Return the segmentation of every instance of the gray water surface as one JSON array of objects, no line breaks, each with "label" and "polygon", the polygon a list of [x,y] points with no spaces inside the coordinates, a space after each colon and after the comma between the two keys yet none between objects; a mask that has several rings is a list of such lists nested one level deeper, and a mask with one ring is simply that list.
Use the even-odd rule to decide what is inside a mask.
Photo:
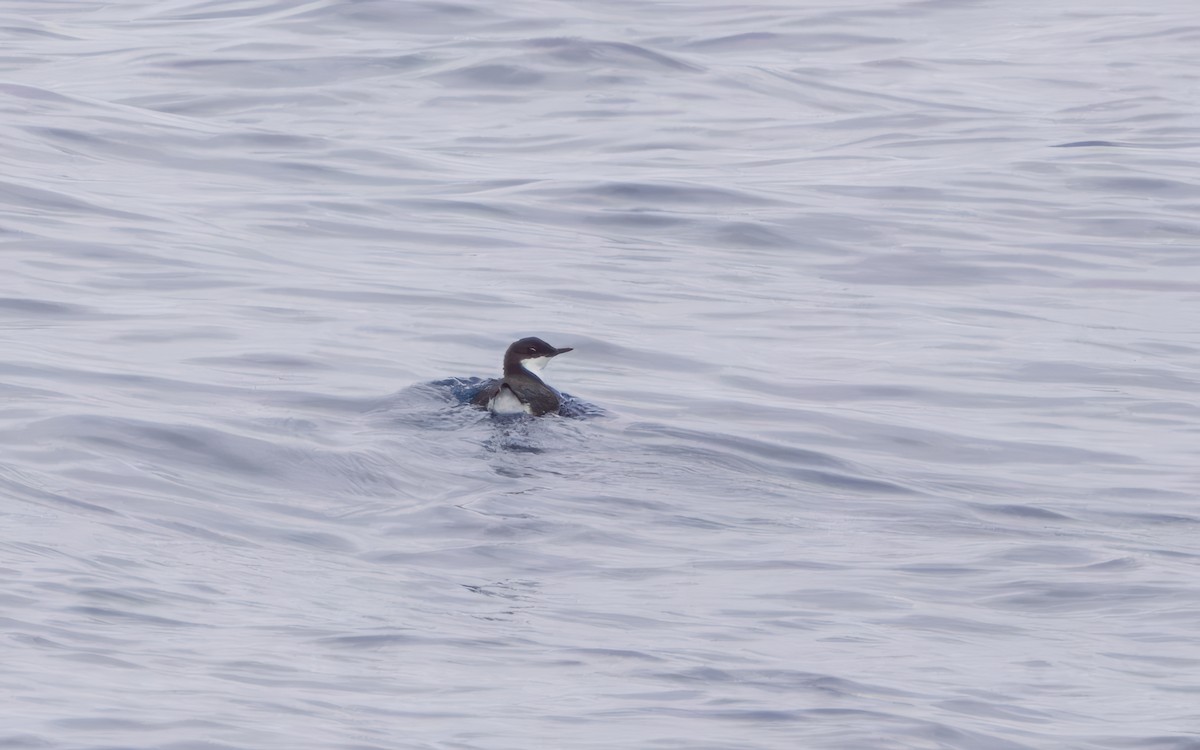
[{"label": "gray water surface", "polygon": [[[11,0],[0,7],[0,572],[0,748],[519,750],[535,748],[1107,750],[1200,748],[1200,24],[1196,3],[852,0],[798,3],[313,0]],[[545,376],[603,414],[505,423],[458,404],[436,380],[497,374],[505,345],[528,334],[571,348]]]}]

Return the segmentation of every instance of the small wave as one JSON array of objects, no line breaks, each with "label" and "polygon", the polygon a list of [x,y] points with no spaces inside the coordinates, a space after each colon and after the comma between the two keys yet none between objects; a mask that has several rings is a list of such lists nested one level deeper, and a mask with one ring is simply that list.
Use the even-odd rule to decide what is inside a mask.
[{"label": "small wave", "polygon": [[699,72],[704,68],[636,44],[617,42],[604,42],[580,38],[544,38],[527,41],[528,46],[546,50],[553,59],[577,65],[584,64],[594,64],[617,65],[624,68],[637,69],[660,68],[678,71]]}]

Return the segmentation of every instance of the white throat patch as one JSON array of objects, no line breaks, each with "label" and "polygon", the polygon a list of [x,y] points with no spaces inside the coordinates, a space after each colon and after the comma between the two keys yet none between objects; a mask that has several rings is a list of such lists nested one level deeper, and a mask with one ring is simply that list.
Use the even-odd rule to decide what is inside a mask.
[{"label": "white throat patch", "polygon": [[550,357],[541,356],[522,360],[522,365],[528,370],[535,373],[541,371],[551,359]]}]

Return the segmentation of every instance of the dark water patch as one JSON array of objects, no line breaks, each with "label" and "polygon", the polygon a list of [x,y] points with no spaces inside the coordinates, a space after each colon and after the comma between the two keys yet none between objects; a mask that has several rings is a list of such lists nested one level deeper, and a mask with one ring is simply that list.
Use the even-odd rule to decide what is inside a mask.
[{"label": "dark water patch", "polygon": [[1157,656],[1149,654],[1141,654],[1106,652],[1099,655],[1107,658],[1164,667],[1181,668],[1185,669],[1200,666],[1200,658],[1190,657],[1182,655],[1166,656]]},{"label": "dark water patch", "polygon": [[98,216],[135,222],[154,221],[154,217],[141,213],[107,208],[93,202],[71,196],[61,191],[34,187],[10,182],[0,181],[0,203],[8,206],[10,210],[35,212],[40,215],[44,214],[73,216],[84,215]]},{"label": "dark water patch", "polygon": [[[132,138],[123,133],[112,134],[56,128],[28,128],[32,132],[85,150],[89,156],[144,164],[157,169],[166,161],[173,170],[190,171],[205,174],[252,175],[288,184],[299,180],[322,181],[339,181],[351,184],[395,184],[397,177],[378,176],[361,169],[352,169],[343,162],[335,163],[326,155],[306,149],[280,151],[269,158],[252,150],[244,152],[242,156],[229,156],[240,152],[233,149],[209,149],[204,143],[172,133],[165,134],[155,133]],[[378,169],[397,168],[407,163],[380,153],[371,164]],[[411,165],[403,168],[410,172],[415,168]]]},{"label": "dark water patch", "polygon": [[947,576],[971,576],[978,575],[983,572],[981,568],[946,564],[909,564],[895,567],[897,570],[922,575],[942,577]]},{"label": "dark water patch", "polygon": [[493,202],[472,201],[434,198],[415,198],[387,202],[398,208],[415,209],[425,213],[431,213],[464,216],[480,216],[500,218],[507,218],[516,215],[517,211],[513,208]]},{"label": "dark water patch", "polygon": [[191,330],[171,329],[160,331],[139,331],[115,335],[112,339],[115,342],[158,344],[177,342],[190,340],[199,341],[233,341],[238,339],[238,335],[231,331],[218,327],[204,327]]},{"label": "dark water patch", "polygon": [[753,51],[776,46],[790,46],[792,40],[790,35],[781,34],[770,32],[745,32],[740,33],[698,40],[687,43],[684,48],[699,49],[709,51]]},{"label": "dark water patch", "polygon": [[528,581],[502,581],[482,585],[462,584],[463,588],[472,593],[487,597],[499,598],[504,600],[521,602],[534,600],[533,595],[539,587],[536,582]]},{"label": "dark water patch", "polygon": [[1020,611],[1035,614],[1051,614],[1089,612],[1125,613],[1133,611],[1141,611],[1157,602],[1159,606],[1179,606],[1181,594],[1185,600],[1194,599],[1200,604],[1200,598],[1187,595],[1185,591],[1177,587],[1142,584],[1097,583],[1089,581],[1054,582],[1023,580],[996,587],[1011,592],[998,594],[983,600],[979,604],[990,609]]},{"label": "dark water patch", "polygon": [[[846,404],[887,402],[916,404],[935,403],[958,408],[998,410],[1005,411],[1034,410],[1066,405],[1072,401],[1061,396],[1014,395],[981,390],[961,391],[950,385],[932,388],[891,383],[870,384],[825,384],[795,387],[790,393],[794,397],[815,404],[842,403]],[[722,377],[722,382],[768,393],[776,393],[777,386],[770,382],[739,376]],[[919,442],[921,438],[911,437],[911,442]],[[978,351],[968,347],[963,351]],[[920,430],[910,433],[915,436]]]},{"label": "dark water patch", "polygon": [[1065,383],[1095,386],[1118,386],[1194,392],[1200,388],[1200,380],[1182,376],[1165,368],[1133,367],[1108,364],[1103,366],[1067,361],[1043,361],[1025,363],[1011,373],[1014,378],[1031,382],[1048,383]]},{"label": "dark water patch", "polygon": [[231,150],[243,150],[257,153],[265,151],[269,153],[291,153],[298,150],[311,151],[329,148],[331,143],[328,139],[288,133],[244,132],[219,133],[191,143],[196,148],[204,147],[219,152]]},{"label": "dark water patch", "polygon": [[202,628],[213,626],[205,624],[152,615],[109,608],[92,606],[75,606],[66,608],[67,611],[88,616],[105,623],[120,622],[125,622],[130,624],[154,627]]},{"label": "dark water patch", "polygon": [[1162,178],[1138,177],[1096,177],[1071,180],[1071,186],[1087,191],[1109,194],[1125,194],[1177,198],[1194,198],[1200,195],[1200,184]]},{"label": "dark water patch", "polygon": [[[485,451],[505,457],[514,454],[538,455],[545,453],[553,446],[557,446],[557,441],[540,430],[531,418],[520,416],[489,415],[497,427],[481,444]],[[537,473],[532,472],[521,466],[512,466],[506,463],[498,463],[493,467],[497,474],[514,478],[533,476]]]},{"label": "dark water patch", "polygon": [[1142,565],[1139,561],[1133,558],[1127,557],[1123,557],[1104,561],[1081,567],[1080,570],[1085,571],[1099,572],[1132,571],[1137,569]]},{"label": "dark water patch", "polygon": [[[1176,240],[1181,237],[1192,239],[1200,236],[1200,223],[1194,222],[1188,223],[1178,218],[1168,219],[1157,217],[1140,217],[1085,216],[1076,219],[1075,224],[1079,233],[1085,236],[1098,237],[1108,239],[1123,237],[1142,242],[1156,238],[1167,240]],[[1194,256],[1179,261],[1180,265],[1190,266],[1195,264]],[[1160,261],[1160,265],[1167,265],[1167,261]]]},{"label": "dark water patch", "polygon": [[491,384],[495,380],[471,376],[472,377],[454,377],[411,386],[410,390],[414,393],[438,399],[444,402],[467,406],[481,390]]},{"label": "dark water patch", "polygon": [[[146,593],[122,590],[99,588],[85,588],[75,592],[80,597],[89,598],[101,601],[112,602],[114,606],[121,605],[130,606],[135,605],[148,606],[162,603],[162,596],[160,591],[151,596]],[[191,601],[199,601],[192,596]]]},{"label": "dark water patch", "polygon": [[238,94],[222,93],[205,94],[194,89],[181,90],[130,97],[120,100],[120,104],[165,114],[187,117],[204,118],[242,113],[249,109],[259,109],[273,107],[333,107],[346,105],[344,99],[314,91],[275,93],[263,89],[251,90]]},{"label": "dark water patch", "polygon": [[493,63],[469,66],[446,72],[433,75],[432,78],[450,84],[462,86],[504,87],[523,88],[542,84],[547,81],[547,75],[528,67],[512,64]]},{"label": "dark water patch", "polygon": [[1139,41],[1149,39],[1159,39],[1175,37],[1179,37],[1188,42],[1200,40],[1200,26],[1192,25],[1182,25],[1177,27],[1162,29],[1156,29],[1142,32],[1106,35],[1096,37],[1093,41],[1097,43],[1110,43],[1126,41]]},{"label": "dark water patch", "polygon": [[1161,292],[1181,292],[1200,293],[1200,281],[1146,280],[1135,280],[1114,278],[1106,279],[1090,279],[1073,282],[1071,286],[1082,288],[1137,290]]},{"label": "dark water patch", "polygon": [[815,571],[844,569],[845,566],[816,560],[765,559],[757,558],[750,560],[699,561],[693,564],[700,569],[761,571],[772,570],[811,570]]},{"label": "dark water patch", "polygon": [[1085,548],[1062,545],[1044,545],[1037,544],[1023,546],[995,554],[994,559],[1003,562],[1014,562],[1056,565],[1069,565],[1074,566],[1090,564],[1095,560],[1095,554]]},{"label": "dark water patch", "polygon": [[32,299],[8,298],[0,298],[0,315],[12,314],[18,316],[26,316],[48,318],[89,318],[94,317],[96,313],[91,309],[80,305]]},{"label": "dark water patch", "polygon": [[66,104],[74,103],[76,99],[43,87],[9,82],[2,82],[0,86],[0,93],[16,98],[40,101],[48,101]]},{"label": "dark water patch", "polygon": [[599,200],[612,204],[628,205],[632,203],[648,205],[667,205],[727,207],[732,206],[760,206],[774,204],[772,200],[745,192],[699,185],[640,182],[609,182],[576,189],[575,194],[592,202]]},{"label": "dark water patch", "polygon": [[330,646],[374,650],[389,647],[398,646],[411,647],[428,643],[428,638],[415,631],[411,633],[398,633],[351,636],[332,636],[320,639],[319,643]]},{"label": "dark water patch", "polygon": [[142,668],[137,664],[130,661],[100,654],[70,654],[63,657],[74,662],[96,668],[114,668],[122,670],[139,670]]},{"label": "dark water patch", "polygon": [[688,710],[667,708],[658,710],[659,712],[686,718],[693,721],[703,719],[767,725],[799,723],[808,720],[807,712],[802,709],[724,709],[712,708]]},{"label": "dark water patch", "polygon": [[907,185],[865,186],[841,185],[823,185],[820,189],[831,194],[849,197],[892,202],[946,202],[959,203],[964,199],[961,193],[935,188]]},{"label": "dark water patch", "polygon": [[240,369],[263,369],[275,371],[306,370],[327,370],[332,368],[322,361],[311,358],[278,353],[248,353],[240,355],[225,357],[205,357],[188,360],[192,363],[213,366],[222,366]]},{"label": "dark water patch", "polygon": [[604,42],[581,38],[554,37],[529,40],[525,43],[530,47],[546,50],[548,57],[574,65],[614,65],[641,70],[663,69],[677,71],[700,72],[703,68],[636,44],[621,42]]},{"label": "dark water patch", "polygon": [[740,51],[758,51],[770,49],[786,49],[790,52],[817,52],[859,48],[902,43],[900,38],[829,32],[817,33],[799,33],[747,32],[737,34],[694,41],[684,45],[686,49],[723,52]]},{"label": "dark water patch", "polygon": [[612,303],[623,303],[628,301],[628,295],[618,292],[605,292],[567,287],[546,289],[546,294],[556,296],[562,300],[583,299],[597,302]]},{"label": "dark water patch", "polygon": [[649,662],[662,662],[666,659],[650,653],[634,650],[597,647],[573,648],[568,652],[583,657],[580,663],[589,663],[593,657],[605,660],[620,661]]},{"label": "dark water patch", "polygon": [[832,696],[872,696],[894,698],[915,698],[919,694],[879,684],[872,684],[826,674],[787,669],[760,669],[732,668],[724,670],[716,670],[709,668],[697,668],[683,673],[689,678],[731,683],[740,683],[774,692],[814,692]]},{"label": "dark water patch", "polygon": [[1200,741],[1190,734],[1170,735],[1155,735],[1132,737],[1101,738],[1094,740],[1099,747],[1135,750],[1200,750]]},{"label": "dark water patch", "polygon": [[634,230],[665,229],[676,227],[690,223],[686,218],[657,213],[648,210],[626,211],[616,211],[608,210],[604,212],[586,217],[586,221],[590,224],[603,227],[621,227]]},{"label": "dark water patch", "polygon": [[6,33],[15,36],[26,36],[53,40],[74,42],[79,41],[79,37],[59,32],[52,31],[44,26],[38,25],[36,19],[20,19],[29,25],[7,25],[0,27]]},{"label": "dark water patch", "polygon": [[901,254],[882,255],[871,258],[869,262],[857,262],[851,265],[831,266],[826,275],[843,281],[867,284],[910,286],[944,286],[1027,285],[1058,284],[1061,278],[1059,274],[1035,268],[1017,268],[972,262],[946,255],[943,248],[931,247],[914,247]]},{"label": "dark water patch", "polygon": [[1095,140],[1090,141],[1081,141],[1058,144],[1054,144],[1050,147],[1059,148],[1072,148],[1095,147],[1128,147],[1130,144],[1111,141]]},{"label": "dark water patch", "polygon": [[720,225],[716,232],[716,241],[721,245],[729,247],[767,249],[795,248],[803,247],[807,244],[801,238],[789,236],[777,230],[766,226],[744,222],[734,222]]},{"label": "dark water patch", "polygon": [[[1015,741],[999,736],[999,732],[1010,731],[1005,727],[985,728],[990,731],[962,729],[948,723],[919,720],[907,720],[891,716],[894,734],[900,737],[909,738],[918,746],[978,750],[1042,750],[1038,745]],[[931,2],[921,4],[936,4]]]},{"label": "dark water patch", "polygon": [[[1109,511],[1098,514],[1111,520],[1117,525],[1126,526],[1130,524],[1156,526],[1187,526],[1200,524],[1200,517],[1191,515],[1132,511]],[[1185,493],[1180,493],[1175,496],[1181,499],[1190,498]]]},{"label": "dark water patch", "polygon": [[28,484],[17,479],[1,475],[8,472],[4,467],[0,465],[0,487],[4,488],[9,497],[15,499],[19,498],[27,502],[50,507],[61,507],[77,512],[83,511],[111,516],[121,515],[116,511],[103,505],[68,496],[62,493],[55,492]]},{"label": "dark water patch", "polygon": [[[633,153],[655,151],[692,151],[703,150],[707,148],[698,142],[670,141],[652,141],[639,143],[622,143],[609,146],[604,150],[611,153]],[[628,112],[608,110],[595,112],[589,111],[552,113],[556,116],[587,117],[597,116],[604,117],[613,117],[630,116]]]},{"label": "dark water patch", "polygon": [[583,400],[565,392],[560,392],[563,402],[560,407],[560,416],[576,419],[587,419],[614,416],[612,412],[599,405]]},{"label": "dark water patch", "polygon": [[40,748],[50,748],[56,746],[50,740],[37,735],[29,734],[13,734],[0,736],[0,748],[16,750],[36,750]]},{"label": "dark water patch", "polygon": [[244,539],[237,535],[222,533],[205,526],[177,521],[155,519],[151,518],[142,521],[151,526],[171,531],[180,536],[194,538],[216,543],[223,548],[233,549],[240,548],[259,548],[259,544]]},{"label": "dark water patch", "polygon": [[[495,94],[471,93],[467,94],[447,95],[434,97],[426,101],[426,106],[443,109],[459,108],[465,110],[474,110],[479,104],[506,105],[504,104],[518,105],[526,101],[526,96],[517,94]],[[472,142],[477,139],[483,142],[489,141],[496,143],[503,139],[493,137],[468,136],[465,140]]]},{"label": "dark water patch", "polygon": [[443,35],[477,27],[482,24],[495,24],[507,21],[507,16],[494,13],[486,8],[467,3],[423,1],[396,3],[391,0],[357,0],[353,3],[319,7],[296,14],[297,27],[303,33],[313,34],[327,28],[327,24],[340,22],[374,31],[382,28],[403,29],[410,33],[429,35],[435,39]]},{"label": "dark water patch", "polygon": [[34,135],[53,140],[65,144],[71,144],[77,147],[90,149],[107,143],[108,139],[104,136],[89,130],[52,126],[27,126],[26,131]]},{"label": "dark water patch", "polygon": [[278,535],[280,540],[288,543],[311,549],[354,553],[357,548],[354,543],[340,536],[325,532],[282,532]]},{"label": "dark water patch", "polygon": [[[371,411],[370,416],[378,419],[383,423],[420,431],[458,432],[486,422],[489,417],[488,413],[471,405],[471,399],[481,386],[477,384],[452,385],[445,381],[439,381],[440,384],[417,384],[381,400]],[[478,378],[468,378],[463,381],[474,380],[484,382]]]},{"label": "dark water patch", "polygon": [[1075,520],[1069,516],[1032,505],[1018,504],[1008,504],[990,505],[974,503],[967,503],[968,507],[975,508],[980,515],[1042,521],[1071,521]]},{"label": "dark water patch", "polygon": [[22,250],[27,252],[26,261],[30,263],[40,262],[44,267],[49,267],[48,261],[76,263],[92,263],[105,266],[114,265],[133,265],[158,268],[171,267],[197,269],[203,266],[192,259],[175,257],[169,252],[164,253],[160,248],[146,248],[138,249],[110,244],[69,239],[25,239],[5,244],[8,251]]}]

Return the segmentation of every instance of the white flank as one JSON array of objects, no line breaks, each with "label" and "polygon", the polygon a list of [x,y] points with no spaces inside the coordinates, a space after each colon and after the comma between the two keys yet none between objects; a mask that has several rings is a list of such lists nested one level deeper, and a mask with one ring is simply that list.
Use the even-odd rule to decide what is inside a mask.
[{"label": "white flank", "polygon": [[504,386],[497,395],[488,403],[488,407],[493,413],[505,415],[520,414],[531,414],[532,412],[529,406],[521,402],[512,391]]}]

